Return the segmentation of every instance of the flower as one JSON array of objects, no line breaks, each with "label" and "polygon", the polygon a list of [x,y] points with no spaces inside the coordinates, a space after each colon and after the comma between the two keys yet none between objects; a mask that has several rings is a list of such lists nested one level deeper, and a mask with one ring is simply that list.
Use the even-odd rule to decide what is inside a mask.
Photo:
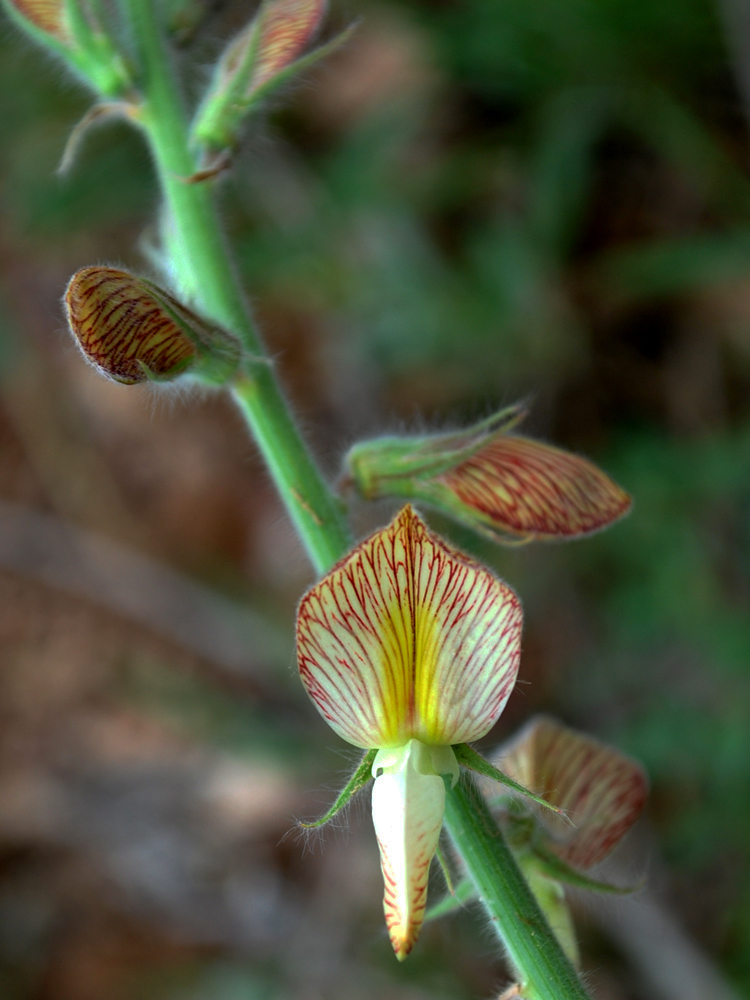
[{"label": "flower", "polygon": [[522,615],[519,600],[506,583],[432,534],[409,505],[386,527],[366,539],[304,595],[299,608],[297,628],[298,665],[303,683],[322,716],[341,737],[359,748],[378,750],[373,765],[372,809],[385,885],[384,906],[387,927],[396,956],[402,960],[414,946],[423,920],[429,866],[437,847],[444,812],[445,788],[442,775],[458,778],[458,763],[452,746],[480,738],[488,732],[500,716],[514,685],[519,664]]},{"label": "flower", "polygon": [[348,477],[367,500],[392,495],[422,500],[496,541],[523,541],[581,536],[602,529],[627,513],[631,505],[630,497],[600,469],[580,456],[523,436],[510,433],[526,414],[523,406],[513,406],[459,433],[409,438],[386,437],[354,445],[345,459]]}]

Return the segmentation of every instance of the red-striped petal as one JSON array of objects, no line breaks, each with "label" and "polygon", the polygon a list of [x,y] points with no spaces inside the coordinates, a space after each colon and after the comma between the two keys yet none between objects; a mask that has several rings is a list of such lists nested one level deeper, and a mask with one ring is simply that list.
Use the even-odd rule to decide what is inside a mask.
[{"label": "red-striped petal", "polygon": [[572,537],[599,530],[625,514],[631,506],[631,499],[615,482],[588,460],[574,454],[525,437],[500,434],[492,436],[484,446],[459,465],[435,478],[435,482],[450,491],[464,508],[462,519],[469,521],[474,517],[486,530],[530,538]]},{"label": "red-striped petal", "polygon": [[542,716],[532,719],[513,742],[499,752],[496,763],[507,774],[564,811],[570,823],[544,812],[540,819],[552,837],[552,847],[560,857],[574,868],[587,869],[602,860],[615,846],[640,815],[647,797],[647,781],[644,771],[636,762],[594,739],[566,727],[551,718]]},{"label": "red-striped petal", "polygon": [[261,87],[293,62],[304,50],[312,39],[326,12],[327,0],[271,0],[264,7],[260,15],[260,35],[257,45],[258,57],[255,65],[249,90],[251,92]]},{"label": "red-striped petal", "polygon": [[305,595],[299,609],[297,631],[298,664],[303,682],[322,715],[342,738],[360,747],[397,747],[414,738],[430,745],[449,745],[477,739],[489,731],[501,713],[515,681],[520,654],[521,608],[515,593],[482,566],[453,549],[429,531],[410,506],[405,507],[391,525],[368,538]]},{"label": "red-striped petal", "polygon": [[204,319],[169,293],[148,280],[114,268],[93,266],[80,269],[70,280],[64,297],[70,328],[84,355],[103,375],[125,384],[174,379],[189,369],[194,377],[211,384],[222,384],[235,373],[241,356],[241,346],[235,337]]}]

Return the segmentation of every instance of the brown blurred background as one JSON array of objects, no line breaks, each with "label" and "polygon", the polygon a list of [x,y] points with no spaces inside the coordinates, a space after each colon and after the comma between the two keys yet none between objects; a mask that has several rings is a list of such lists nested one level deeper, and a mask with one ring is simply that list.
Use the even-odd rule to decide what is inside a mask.
[{"label": "brown blurred background", "polygon": [[[525,396],[534,399],[529,431],[594,458],[636,497],[631,517],[602,535],[571,544],[499,550],[433,516],[433,525],[489,563],[521,593],[528,614],[521,681],[488,747],[542,709],[621,747],[646,764],[653,784],[648,816],[603,877],[650,881],[644,894],[616,906],[576,900],[588,979],[600,1000],[728,1000],[750,986],[750,208],[750,7],[745,0],[411,0],[335,5],[327,32],[362,17],[352,42],[257,123],[219,189],[242,277],[309,439],[332,478],[349,443],[380,431],[457,426]],[[89,135],[68,178],[54,175],[67,135],[89,106],[87,95],[5,21],[0,34],[0,990],[3,1000],[371,1000],[454,1000],[496,996],[507,977],[491,934],[472,910],[430,927],[405,966],[395,964],[384,933],[377,854],[365,801],[320,835],[300,836],[294,822],[324,809],[355,759],[309,706],[294,674],[292,633],[295,603],[312,574],[238,416],[223,396],[108,385],[86,367],[64,328],[59,299],[72,271],[103,261],[142,270],[158,196],[145,149],[126,125],[106,125]],[[188,88],[197,94],[222,43],[249,16],[246,6],[172,6]],[[393,508],[353,504],[352,519],[361,534],[386,521]]]}]

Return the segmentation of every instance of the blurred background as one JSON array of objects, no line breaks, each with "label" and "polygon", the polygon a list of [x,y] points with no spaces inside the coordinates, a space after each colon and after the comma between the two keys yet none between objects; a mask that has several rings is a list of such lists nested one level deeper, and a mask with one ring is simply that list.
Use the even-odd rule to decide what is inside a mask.
[{"label": "blurred background", "polygon": [[[750,988],[750,6],[747,0],[351,0],[334,6],[327,32],[362,17],[352,42],[296,89],[248,136],[220,192],[241,275],[308,436],[332,478],[351,442],[386,431],[455,427],[523,397],[534,401],[526,431],[592,457],[636,498],[632,516],[601,535],[570,544],[500,550],[430,514],[431,524],[494,567],[523,597],[527,619],[521,680],[486,749],[542,710],[622,748],[646,764],[653,785],[647,815],[602,877],[649,885],[634,901],[574,900],[588,979],[599,1000],[729,1000]],[[384,931],[377,852],[365,800],[320,834],[302,836],[294,824],[325,809],[356,759],[308,705],[293,667],[293,614],[312,573],[236,413],[223,397],[108,385],[84,364],[64,328],[59,299],[77,267],[104,262],[142,270],[158,196],[147,154],[137,135],[117,123],[90,133],[68,178],[54,175],[67,135],[89,106],[88,96],[5,21],[0,32],[0,992],[4,1000],[459,1000],[497,996],[508,979],[490,931],[471,909],[429,927],[405,966],[394,962]],[[203,7],[171,3],[187,88],[197,93],[224,39],[248,19],[247,7],[232,0]],[[396,507],[352,503],[352,518],[360,535],[386,522]]]}]

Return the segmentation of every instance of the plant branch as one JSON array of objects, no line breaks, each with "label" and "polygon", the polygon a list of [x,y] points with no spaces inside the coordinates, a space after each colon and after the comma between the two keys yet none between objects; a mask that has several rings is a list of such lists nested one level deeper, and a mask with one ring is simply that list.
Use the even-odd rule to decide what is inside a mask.
[{"label": "plant branch", "polygon": [[161,227],[169,266],[178,290],[195,302],[199,309],[240,337],[246,350],[241,374],[232,385],[233,395],[252,432],[296,528],[318,573],[324,572],[352,545],[343,510],[320,474],[299,433],[262,344],[240,286],[218,219],[209,183],[186,183],[197,167],[189,147],[187,122],[153,0],[124,0],[139,58],[142,102],[138,119],[149,143],[167,206]]}]

